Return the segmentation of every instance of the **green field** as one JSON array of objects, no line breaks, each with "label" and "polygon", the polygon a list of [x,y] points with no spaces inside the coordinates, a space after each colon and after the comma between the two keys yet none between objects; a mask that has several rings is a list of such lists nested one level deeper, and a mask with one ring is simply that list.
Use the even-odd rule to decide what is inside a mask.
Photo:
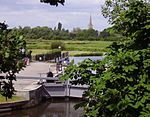
[{"label": "green field", "polygon": [[[64,43],[65,45],[65,50],[62,51],[69,51],[71,56],[73,56],[77,53],[92,53],[97,52],[95,53],[101,52],[105,52],[107,51],[106,47],[110,45],[113,42],[111,41],[80,41],[64,40],[58,40],[56,41],[60,41]],[[33,51],[32,55],[46,53],[51,50],[51,43],[56,40],[28,40],[27,42],[27,46],[28,50],[32,50]]]}]

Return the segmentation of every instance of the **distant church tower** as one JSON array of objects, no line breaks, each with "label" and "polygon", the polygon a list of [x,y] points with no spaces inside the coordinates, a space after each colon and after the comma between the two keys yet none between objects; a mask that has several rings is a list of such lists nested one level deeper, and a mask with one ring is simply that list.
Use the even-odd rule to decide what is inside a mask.
[{"label": "distant church tower", "polygon": [[90,14],[90,19],[88,27],[89,29],[93,29],[92,18]]}]

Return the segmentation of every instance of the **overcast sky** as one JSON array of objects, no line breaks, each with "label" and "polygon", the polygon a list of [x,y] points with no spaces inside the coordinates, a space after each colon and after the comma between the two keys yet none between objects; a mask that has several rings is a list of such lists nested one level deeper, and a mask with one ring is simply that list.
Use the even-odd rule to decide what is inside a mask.
[{"label": "overcast sky", "polygon": [[92,21],[95,29],[100,30],[100,31],[110,26],[107,22],[107,19],[103,18],[102,14],[101,13],[101,6],[103,5],[104,1],[105,0],[66,0],[65,5],[66,6],[59,5],[58,7],[52,6],[48,4],[40,3],[40,0],[0,0],[0,22],[6,21],[10,28],[14,27],[23,26],[21,27],[28,26],[34,27],[37,26],[47,26],[53,28],[60,22],[62,23],[64,28],[67,29],[71,30],[76,27],[80,27],[80,28],[84,29],[88,28],[89,19],[91,13],[92,19]]}]

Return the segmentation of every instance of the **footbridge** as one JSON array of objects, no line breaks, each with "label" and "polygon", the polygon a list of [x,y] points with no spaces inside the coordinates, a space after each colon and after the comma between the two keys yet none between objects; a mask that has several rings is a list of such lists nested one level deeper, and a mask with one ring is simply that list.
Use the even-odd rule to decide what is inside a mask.
[{"label": "footbridge", "polygon": [[[49,95],[49,96],[54,97],[63,97],[78,98],[82,98],[82,94],[88,89],[88,86],[86,85],[71,85],[69,81],[70,80],[64,81],[66,82],[61,82],[58,77],[25,77],[21,76],[23,77],[17,77],[17,80],[20,80],[20,83],[22,80],[22,85],[20,86],[23,86],[23,81],[31,81],[31,82],[27,84],[30,84],[31,86],[33,85],[40,86],[44,87],[44,88]],[[17,83],[16,84],[17,86]]]}]

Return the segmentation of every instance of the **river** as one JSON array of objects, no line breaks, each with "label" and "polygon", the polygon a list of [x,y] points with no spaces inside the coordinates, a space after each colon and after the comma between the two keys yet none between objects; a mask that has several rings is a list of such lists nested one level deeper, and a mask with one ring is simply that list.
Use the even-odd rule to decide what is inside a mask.
[{"label": "river", "polygon": [[76,64],[83,61],[83,60],[87,59],[96,60],[100,60],[104,58],[103,56],[85,56],[81,57],[69,57],[70,62],[71,61],[74,60],[74,64]]},{"label": "river", "polygon": [[4,113],[0,113],[0,117],[80,117],[82,114],[83,110],[81,109],[76,110],[72,107],[76,104],[77,104],[77,101],[66,101],[62,100],[60,101],[56,100],[58,101],[52,101],[54,102],[48,101],[37,106],[33,108],[20,110],[9,112]]}]

